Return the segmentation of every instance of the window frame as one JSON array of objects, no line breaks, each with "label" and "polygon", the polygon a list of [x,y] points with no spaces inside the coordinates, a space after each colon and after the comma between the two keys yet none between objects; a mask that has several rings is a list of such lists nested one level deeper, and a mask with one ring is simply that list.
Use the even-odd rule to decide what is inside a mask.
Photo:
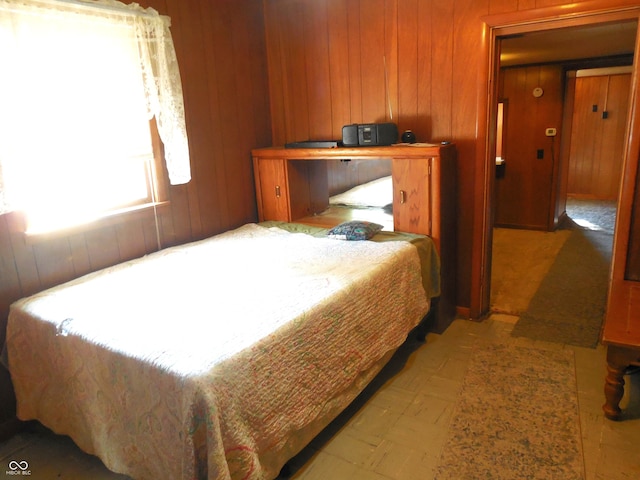
[{"label": "window frame", "polygon": [[129,206],[115,208],[98,216],[94,220],[47,231],[29,231],[27,215],[23,212],[18,212],[22,218],[24,239],[26,244],[35,244],[63,237],[89,232],[108,227],[112,227],[136,220],[152,219],[157,222],[157,216],[167,211],[170,206],[167,168],[164,159],[164,147],[159,135],[155,117],[149,121],[149,127],[153,156],[153,160],[146,165],[147,173],[147,185],[150,190],[150,196],[138,203],[133,203]]}]

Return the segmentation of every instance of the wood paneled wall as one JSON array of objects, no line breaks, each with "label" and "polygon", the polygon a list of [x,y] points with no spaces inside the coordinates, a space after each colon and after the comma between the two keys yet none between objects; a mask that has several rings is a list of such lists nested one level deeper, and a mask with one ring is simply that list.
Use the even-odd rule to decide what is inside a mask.
[{"label": "wood paneled wall", "polygon": [[[203,238],[257,219],[250,152],[252,148],[271,145],[263,7],[261,2],[253,0],[145,0],[140,3],[171,17],[171,28],[182,77],[193,180],[188,185],[170,187],[170,206],[159,213],[159,229],[163,247]],[[152,252],[157,249],[154,215],[137,215],[119,223],[34,243],[25,240],[22,218],[17,214],[0,215],[0,347],[4,342],[6,319],[10,303],[21,297],[92,271]],[[6,371],[0,367],[0,435],[2,422],[14,415],[13,396]]]},{"label": "wood paneled wall", "polygon": [[[401,131],[410,127],[421,141],[452,140],[458,148],[458,305],[469,306],[472,248],[477,247],[473,235],[475,198],[482,198],[476,183],[477,133],[479,90],[485,59],[479,53],[485,38],[483,16],[569,3],[557,0],[262,0],[141,0],[142,6],[150,6],[172,18],[172,30],[183,80],[193,179],[188,185],[170,188],[171,207],[160,215],[160,235],[165,246],[201,238],[257,219],[249,149],[296,140],[339,138],[343,124],[394,119]],[[0,216],[0,332],[4,333],[4,322],[9,303],[23,295],[76,276],[156,249],[154,219],[138,217],[124,223],[35,244],[24,243],[18,215]],[[6,381],[1,380],[2,392],[6,392]],[[0,410],[0,422],[7,413]]]},{"label": "wood paneled wall", "polygon": [[382,177],[391,175],[391,159],[382,159],[374,160],[370,159],[364,160],[355,159],[348,161],[335,160],[327,162],[327,170],[329,195],[341,193],[353,187]]},{"label": "wood paneled wall", "polygon": [[631,74],[618,74],[575,78],[575,105],[573,114],[570,150],[570,165],[568,177],[568,194],[577,197],[616,201],[618,197],[623,166],[624,145],[631,79]]},{"label": "wood paneled wall", "polygon": [[412,129],[420,141],[454,141],[458,151],[458,238],[457,305],[468,306],[470,302],[472,248],[479,248],[474,242],[474,204],[483,198],[476,181],[479,103],[486,99],[479,97],[486,59],[481,54],[481,45],[485,42],[483,16],[570,3],[556,0],[264,0],[269,64],[271,112],[274,144],[310,139],[340,138],[341,126],[351,123],[389,121],[392,115],[400,130]]}]

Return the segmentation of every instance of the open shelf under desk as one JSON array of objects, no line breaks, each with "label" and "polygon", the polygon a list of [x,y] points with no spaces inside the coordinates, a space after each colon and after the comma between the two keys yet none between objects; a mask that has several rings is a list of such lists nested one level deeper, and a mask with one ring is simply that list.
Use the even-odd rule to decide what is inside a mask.
[{"label": "open shelf under desk", "polygon": [[295,223],[301,223],[313,226],[325,228],[331,228],[344,222],[349,221],[356,220],[373,222],[383,225],[383,230],[388,231],[394,231],[393,213],[388,213],[382,209],[352,208],[341,206],[330,206],[322,212],[318,214],[302,217],[294,220]]}]

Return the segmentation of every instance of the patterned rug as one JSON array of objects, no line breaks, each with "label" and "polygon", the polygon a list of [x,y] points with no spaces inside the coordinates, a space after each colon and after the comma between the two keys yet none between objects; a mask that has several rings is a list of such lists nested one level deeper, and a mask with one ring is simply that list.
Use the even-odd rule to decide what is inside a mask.
[{"label": "patterned rug", "polygon": [[569,237],[565,242],[529,304],[528,308],[520,317],[512,333],[515,336],[591,348],[595,348],[598,343],[605,311],[612,244],[612,236],[608,233],[577,228],[573,228]]},{"label": "patterned rug", "polygon": [[453,418],[452,423],[435,476],[436,480],[485,480],[542,479],[584,480],[585,476],[582,454],[574,358],[571,350],[545,350],[511,345],[480,342],[474,349]]}]

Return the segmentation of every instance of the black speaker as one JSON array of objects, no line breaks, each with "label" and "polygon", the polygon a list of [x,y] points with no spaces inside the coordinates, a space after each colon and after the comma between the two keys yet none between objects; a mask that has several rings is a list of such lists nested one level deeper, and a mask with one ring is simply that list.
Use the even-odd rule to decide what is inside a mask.
[{"label": "black speaker", "polygon": [[396,124],[392,123],[382,123],[378,124],[355,124],[343,126],[342,132],[343,134],[342,144],[346,147],[361,146],[387,146],[396,143],[398,139],[398,130]]},{"label": "black speaker", "polygon": [[356,124],[349,125],[343,126],[342,131],[342,146],[349,147],[358,146],[358,125]]}]

